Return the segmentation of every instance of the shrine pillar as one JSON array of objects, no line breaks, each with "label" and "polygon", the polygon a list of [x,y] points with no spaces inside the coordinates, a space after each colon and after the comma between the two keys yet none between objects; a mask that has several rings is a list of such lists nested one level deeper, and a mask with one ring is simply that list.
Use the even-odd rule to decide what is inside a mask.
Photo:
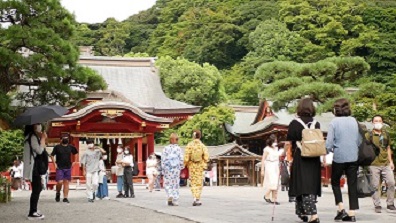
[{"label": "shrine pillar", "polygon": [[139,176],[144,176],[144,171],[143,154],[143,138],[138,138],[137,141],[137,147],[138,153],[137,151],[138,157],[138,164],[139,172]]},{"label": "shrine pillar", "polygon": [[154,138],[154,134],[149,134],[145,137],[147,137],[147,142],[148,152],[147,154],[149,155],[153,153],[154,151],[154,146],[155,142]]},{"label": "shrine pillar", "polygon": [[70,143],[77,149],[78,153],[74,155],[70,155],[72,156],[71,159],[72,164],[74,162],[79,162],[79,137],[72,137],[71,140],[72,141],[68,143]]}]

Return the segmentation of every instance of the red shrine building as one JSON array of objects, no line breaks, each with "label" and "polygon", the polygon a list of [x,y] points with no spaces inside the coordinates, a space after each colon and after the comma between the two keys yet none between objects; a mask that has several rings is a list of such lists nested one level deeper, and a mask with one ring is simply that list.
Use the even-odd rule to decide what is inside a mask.
[{"label": "red shrine building", "polygon": [[[86,146],[83,142],[88,138],[93,138],[95,142],[106,150],[109,158],[106,163],[108,169],[115,163],[117,154],[116,149],[119,144],[130,147],[139,168],[139,178],[145,178],[145,162],[148,156],[154,152],[154,135],[170,127],[183,123],[199,111],[200,107],[169,99],[162,90],[158,71],[154,65],[154,58],[127,58],[86,56],[80,58],[79,63],[93,69],[102,76],[108,85],[107,91],[89,92],[85,98],[69,109],[69,113],[62,117],[55,119],[51,122],[48,130],[49,134],[49,140],[54,145],[60,142],[60,136],[69,135],[71,143],[81,152]],[[79,158],[83,154],[77,154],[72,158],[73,162],[72,176],[81,176]]]}]

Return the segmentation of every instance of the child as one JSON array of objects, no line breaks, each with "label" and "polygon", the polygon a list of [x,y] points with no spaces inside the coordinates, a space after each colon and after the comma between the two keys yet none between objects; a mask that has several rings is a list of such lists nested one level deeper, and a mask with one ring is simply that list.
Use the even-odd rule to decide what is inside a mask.
[{"label": "child", "polygon": [[102,199],[106,200],[110,200],[110,198],[108,196],[108,188],[107,181],[106,170],[104,162],[104,160],[107,160],[107,155],[103,155],[100,160],[99,163],[99,170],[100,168],[99,177],[99,186],[96,195],[96,200]]}]

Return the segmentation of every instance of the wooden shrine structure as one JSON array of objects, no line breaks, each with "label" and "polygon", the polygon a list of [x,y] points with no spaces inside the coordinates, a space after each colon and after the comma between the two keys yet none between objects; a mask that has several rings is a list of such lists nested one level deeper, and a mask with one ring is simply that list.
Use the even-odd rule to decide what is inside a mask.
[{"label": "wooden shrine structure", "polygon": [[[194,106],[167,98],[162,89],[158,72],[154,65],[154,58],[135,58],[101,57],[89,56],[80,58],[79,64],[92,68],[105,79],[108,86],[107,91],[89,92],[85,98],[69,109],[69,113],[62,117],[53,120],[49,127],[49,141],[53,144],[59,144],[61,135],[69,135],[73,145],[80,150],[87,138],[92,138],[108,152],[107,168],[114,165],[117,154],[116,149],[118,145],[130,146],[133,155],[138,164],[140,178],[145,178],[145,162],[148,156],[154,152],[154,134],[168,128],[186,121],[199,111],[200,107]],[[76,170],[72,170],[72,176],[81,174],[79,168],[79,153],[72,158]]]}]

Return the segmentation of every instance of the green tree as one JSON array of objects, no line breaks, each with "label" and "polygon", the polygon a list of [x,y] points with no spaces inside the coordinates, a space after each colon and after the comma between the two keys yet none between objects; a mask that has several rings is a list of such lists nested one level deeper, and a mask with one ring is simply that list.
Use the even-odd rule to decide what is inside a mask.
[{"label": "green tree", "polygon": [[128,36],[125,40],[125,48],[124,46],[126,52],[132,51],[133,52],[147,52],[150,45],[150,37],[159,24],[159,15],[160,11],[157,7],[153,6],[153,7],[147,10],[139,12],[139,13],[130,17],[122,23],[129,25],[129,32]]},{"label": "green tree", "polygon": [[175,129],[170,129],[164,132],[163,136],[160,139],[160,143],[165,144],[169,143],[169,137],[170,133],[174,132],[178,133],[179,137],[179,142],[181,145],[185,145],[192,140],[192,134],[193,130],[197,129],[201,130],[202,134],[202,140],[204,144],[211,146],[224,144],[228,141],[228,137],[226,132],[224,128],[225,123],[233,124],[235,118],[234,111],[232,108],[221,106],[213,107],[215,106],[211,106],[206,108],[199,114],[195,115],[192,119]]},{"label": "green tree", "polygon": [[184,59],[179,58],[175,60],[169,57],[163,57],[156,61],[156,66],[159,67],[162,86],[167,96],[173,99],[192,104],[207,107],[205,106],[215,105],[224,100],[224,91],[222,86],[220,73],[217,68],[206,63],[202,65],[197,64]]},{"label": "green tree", "polygon": [[[214,8],[200,7],[191,7],[179,18],[179,22],[171,25],[169,31],[165,33],[166,37],[160,46],[151,51],[158,50],[156,55],[161,56],[169,55],[174,58],[181,56],[189,60],[202,64],[206,62],[214,65],[219,68],[229,67],[237,61],[246,53],[237,41],[242,37],[242,32],[238,26],[232,24],[232,18],[228,15],[230,12],[228,8],[219,6]],[[155,53],[149,51],[150,55]],[[162,35],[162,29],[159,34]],[[155,44],[151,47],[157,47]],[[152,34],[157,36],[157,33]]]},{"label": "green tree", "polygon": [[113,18],[108,18],[101,26],[96,32],[98,36],[98,39],[94,47],[95,52],[99,55],[104,56],[115,56],[123,55],[127,52],[125,49],[126,42],[125,42],[129,32],[129,25],[124,23],[119,22]]},{"label": "green tree", "polygon": [[19,89],[20,97],[23,101],[34,105],[43,103],[50,104],[56,103],[63,104],[71,103],[76,99],[84,96],[85,90],[94,90],[105,88],[105,84],[102,78],[89,69],[78,65],[79,51],[71,42],[75,28],[75,22],[73,16],[65,9],[61,6],[60,1],[52,0],[28,0],[24,1],[10,0],[5,1],[0,1],[0,24],[3,24],[0,28],[0,93],[9,95],[13,91]]},{"label": "green tree", "polygon": [[10,130],[8,131],[0,131],[0,172],[6,170],[13,165],[13,162],[17,157],[22,160],[24,140],[23,133],[21,130]]},{"label": "green tree", "polygon": [[392,79],[392,75],[396,73],[396,54],[393,52],[396,52],[396,26],[394,22],[396,19],[396,1],[392,1],[394,5],[379,6],[375,6],[380,2],[376,1],[366,1],[367,5],[364,10],[362,14],[362,18],[364,23],[368,26],[372,26],[377,28],[379,32],[379,37],[377,41],[371,47],[369,53],[366,58],[371,67],[371,73],[375,81],[380,82],[385,84]]},{"label": "green tree", "polygon": [[366,56],[370,48],[378,38],[377,31],[372,27],[366,26],[363,21],[361,14],[364,8],[364,4],[358,3],[356,1],[344,0],[335,0],[331,1],[325,0],[281,0],[279,14],[280,20],[284,22],[290,30],[298,33],[303,37],[309,40],[314,44],[324,47],[328,56]]},{"label": "green tree", "polygon": [[369,65],[360,57],[338,57],[330,58],[314,63],[308,63],[302,64],[294,62],[274,61],[276,62],[265,63],[258,68],[255,77],[259,79],[264,85],[261,95],[264,98],[274,101],[274,108],[277,109],[284,107],[293,107],[296,100],[305,97],[311,97],[314,101],[319,103],[319,110],[324,111],[330,108],[334,100],[340,97],[347,97],[344,87],[353,86],[359,78],[365,75],[369,69]]}]

